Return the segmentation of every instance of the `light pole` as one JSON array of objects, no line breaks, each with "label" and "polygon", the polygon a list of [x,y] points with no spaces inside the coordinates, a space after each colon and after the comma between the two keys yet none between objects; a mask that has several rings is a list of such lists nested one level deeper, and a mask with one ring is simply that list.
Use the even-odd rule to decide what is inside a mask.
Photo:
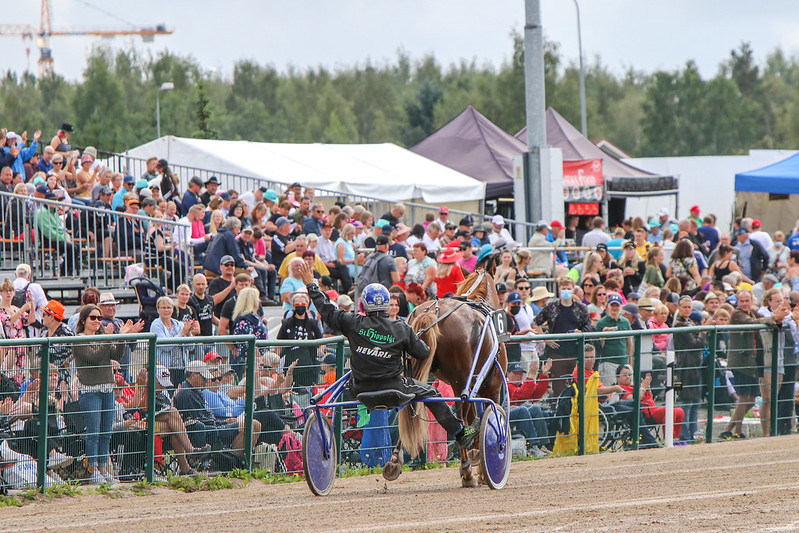
[{"label": "light pole", "polygon": [[157,92],[157,107],[156,111],[157,129],[157,138],[161,138],[160,127],[160,93],[163,92],[170,91],[174,89],[174,84],[171,82],[164,82],[159,88]]},{"label": "light pole", "polygon": [[579,56],[579,90],[581,114],[581,129],[583,136],[587,136],[586,102],[585,95],[585,83],[583,61],[583,57],[581,35],[581,31],[580,12],[578,0],[573,0],[576,9],[577,17],[578,42]]}]

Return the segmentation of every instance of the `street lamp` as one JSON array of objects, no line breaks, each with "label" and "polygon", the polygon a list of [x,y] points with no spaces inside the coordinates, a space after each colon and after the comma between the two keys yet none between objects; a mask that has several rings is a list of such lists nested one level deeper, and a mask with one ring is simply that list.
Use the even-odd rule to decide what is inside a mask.
[{"label": "street lamp", "polygon": [[171,82],[164,82],[160,87],[157,92],[157,107],[156,111],[157,129],[157,138],[161,138],[160,127],[160,93],[170,91],[174,89],[174,84]]},{"label": "street lamp", "polygon": [[581,128],[583,136],[587,137],[586,103],[585,96],[585,85],[583,61],[583,57],[581,35],[580,13],[578,0],[573,0],[576,9],[577,17],[578,42],[579,54],[579,90],[581,113]]}]

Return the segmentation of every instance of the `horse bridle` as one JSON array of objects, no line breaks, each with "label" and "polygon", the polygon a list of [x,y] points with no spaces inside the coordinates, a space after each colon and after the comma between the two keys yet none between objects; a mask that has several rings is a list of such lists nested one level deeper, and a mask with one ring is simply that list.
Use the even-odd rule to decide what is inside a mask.
[{"label": "horse bridle", "polygon": [[[421,335],[437,324],[444,320],[447,317],[462,306],[466,304],[466,302],[462,301],[460,303],[446,312],[432,323],[418,332],[417,335]],[[464,294],[459,296],[467,299],[479,285],[485,276],[485,271],[481,269],[478,273],[478,277]],[[435,307],[435,313],[437,317],[441,309],[439,305],[440,300],[436,300]],[[483,304],[485,303],[485,299],[481,299]],[[427,312],[431,308],[428,308]]]}]

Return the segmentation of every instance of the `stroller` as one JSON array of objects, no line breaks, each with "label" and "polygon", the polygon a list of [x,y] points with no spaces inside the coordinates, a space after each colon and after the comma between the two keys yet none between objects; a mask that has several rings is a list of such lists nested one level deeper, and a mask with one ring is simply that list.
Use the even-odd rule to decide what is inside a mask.
[{"label": "stroller", "polygon": [[140,277],[130,280],[130,284],[133,288],[136,294],[139,305],[139,316],[144,322],[144,331],[148,331],[152,323],[158,316],[156,308],[156,303],[159,297],[166,296],[164,289],[148,278],[144,277]]}]

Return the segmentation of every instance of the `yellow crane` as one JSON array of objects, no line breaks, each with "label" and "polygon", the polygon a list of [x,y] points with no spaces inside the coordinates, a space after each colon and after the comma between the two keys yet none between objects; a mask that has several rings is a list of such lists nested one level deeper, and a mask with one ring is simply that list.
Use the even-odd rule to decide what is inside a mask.
[{"label": "yellow crane", "polygon": [[9,36],[13,35],[20,36],[25,40],[30,40],[34,39],[40,51],[38,62],[40,78],[52,74],[53,68],[52,50],[50,46],[50,36],[99,36],[108,38],[116,36],[133,35],[141,36],[144,42],[152,42],[156,35],[167,35],[172,34],[173,30],[167,28],[165,24],[161,24],[150,27],[142,27],[133,25],[129,28],[66,27],[56,28],[51,27],[51,11],[50,0],[41,0],[40,25],[38,30],[30,24],[0,24],[0,36]]}]

